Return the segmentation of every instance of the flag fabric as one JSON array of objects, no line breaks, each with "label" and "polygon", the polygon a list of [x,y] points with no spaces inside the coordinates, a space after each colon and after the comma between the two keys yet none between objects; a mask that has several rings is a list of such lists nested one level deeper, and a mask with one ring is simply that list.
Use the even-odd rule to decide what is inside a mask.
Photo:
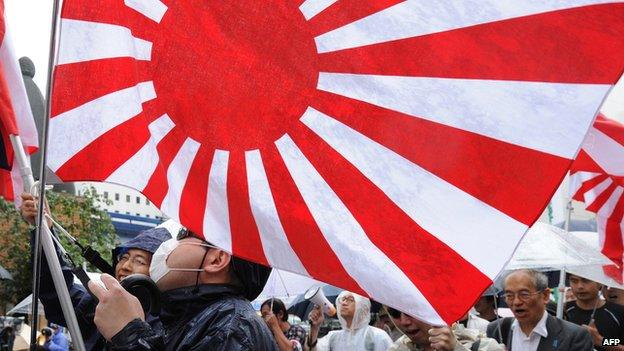
[{"label": "flag fabric", "polygon": [[477,2],[453,1],[344,0],[266,1],[65,0],[62,11],[59,57],[55,73],[48,166],[63,180],[95,180],[122,184],[140,190],[167,215],[235,255],[313,278],[365,295],[434,324],[450,323],[462,317],[501,271],[529,226],[539,217],[569,167],[603,99],[624,69],[624,3],[593,0],[486,0]]},{"label": "flag fabric", "polygon": [[17,162],[13,162],[14,151],[8,135],[19,135],[28,155],[38,149],[38,138],[33,116],[31,111],[18,62],[14,55],[10,37],[6,23],[4,7],[4,1],[0,0],[0,195],[9,201],[19,200],[19,195],[24,190]]},{"label": "flag fabric", "polygon": [[605,267],[605,273],[623,285],[624,277],[624,130],[624,79],[622,79],[611,92],[594,124],[587,135],[580,153],[571,168],[570,182],[573,195],[573,199],[584,202],[587,210],[596,214],[601,251],[618,265]]}]

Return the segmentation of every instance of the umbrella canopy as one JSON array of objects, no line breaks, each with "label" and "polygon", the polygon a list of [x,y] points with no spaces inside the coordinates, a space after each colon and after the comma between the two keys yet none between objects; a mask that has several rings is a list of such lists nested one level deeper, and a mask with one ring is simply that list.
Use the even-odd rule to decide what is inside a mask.
[{"label": "umbrella canopy", "polygon": [[310,288],[314,286],[324,285],[325,284],[308,277],[277,269],[273,269],[263,290],[259,296],[251,304],[259,311],[261,303],[268,299],[273,298],[277,298],[283,301],[287,307],[293,304],[296,299]]},{"label": "umbrella canopy", "polygon": [[[607,286],[624,290],[624,285],[618,282],[608,275],[606,274],[605,269],[609,270],[609,267],[616,267],[611,261],[610,264],[603,266],[594,265],[590,266],[571,267],[567,269],[568,272],[600,283]],[[600,251],[599,238],[598,232],[571,232],[570,234],[579,240],[583,241],[586,245]]]},{"label": "umbrella canopy", "polygon": [[[17,313],[22,314],[31,314],[32,294],[27,297],[21,301],[14,307],[11,310],[7,312],[7,315],[12,315]],[[44,310],[43,306],[40,301],[39,303],[38,312],[39,315],[44,315]]]},{"label": "umbrella canopy", "polygon": [[592,266],[599,266],[613,263],[597,249],[589,246],[586,243],[572,235],[568,235],[564,230],[548,224],[538,222],[529,230],[520,243],[512,258],[505,268],[507,270],[524,269],[537,269],[545,271],[552,270],[568,269],[569,267]]},{"label": "umbrella canopy", "polygon": [[0,280],[13,280],[12,276],[4,267],[0,266]]}]

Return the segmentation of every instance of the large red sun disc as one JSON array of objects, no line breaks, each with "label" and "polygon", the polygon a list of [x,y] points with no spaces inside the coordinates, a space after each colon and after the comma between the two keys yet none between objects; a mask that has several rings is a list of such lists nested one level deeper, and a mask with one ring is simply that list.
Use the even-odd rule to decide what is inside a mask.
[{"label": "large red sun disc", "polygon": [[248,6],[247,1],[195,1],[171,1],[169,9],[160,26],[161,34],[153,43],[154,86],[159,99],[172,120],[192,138],[203,144],[226,150],[251,150],[275,141],[289,130],[303,114],[317,83],[316,50],[314,39],[302,14],[292,2],[275,1],[262,6]]}]

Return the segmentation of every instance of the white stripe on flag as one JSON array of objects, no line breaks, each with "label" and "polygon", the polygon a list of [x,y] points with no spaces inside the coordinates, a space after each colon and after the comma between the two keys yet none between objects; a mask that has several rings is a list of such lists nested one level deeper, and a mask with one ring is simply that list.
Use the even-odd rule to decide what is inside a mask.
[{"label": "white stripe on flag", "polygon": [[597,216],[610,217],[615,209],[618,202],[622,196],[624,192],[624,188],[618,185],[612,194],[611,194],[609,198],[601,208],[596,212]]},{"label": "white stripe on flag", "polygon": [[[313,217],[324,237],[341,262],[347,272],[370,296],[374,296],[382,301],[393,301],[396,306],[402,306],[406,308],[405,312],[417,318],[441,325],[446,324],[422,294],[399,267],[371,242],[364,230],[335,193],[288,135],[286,134],[275,143],[286,166]],[[380,284],[379,278],[382,274],[384,283]]]},{"label": "white stripe on flag", "polygon": [[578,151],[578,147],[592,121],[588,116],[594,116],[611,85],[572,84],[508,81],[363,75],[320,72],[318,89],[356,99],[413,116],[489,137],[513,144],[572,159]]},{"label": "white stripe on flag", "polygon": [[339,0],[306,0],[299,8],[306,20],[309,20]]},{"label": "white stripe on flag", "polygon": [[494,279],[511,256],[522,236],[528,227],[496,209],[459,189],[390,150],[326,115],[309,107],[301,119],[304,123],[351,163],[382,191],[420,226],[428,232],[443,242],[490,278]]},{"label": "white stripe on flag", "polygon": [[596,128],[592,127],[588,133],[583,144],[582,149],[608,174],[615,176],[624,176],[624,145],[622,145]]},{"label": "white stripe on flag", "polygon": [[215,150],[214,156],[212,162],[209,175],[206,205],[204,212],[203,231],[206,239],[215,245],[232,254],[232,243],[227,194],[227,179],[229,152],[221,150]]},{"label": "white stripe on flag", "polygon": [[38,135],[30,105],[18,61],[15,56],[11,38],[9,26],[5,26],[5,33],[4,38],[0,38],[2,41],[0,47],[0,59],[2,72],[0,74],[4,76],[16,120],[16,124],[24,147],[38,147]]},{"label": "white stripe on flag", "polygon": [[151,123],[148,127],[151,135],[147,142],[143,145],[141,149],[130,158],[106,179],[106,182],[122,184],[141,191],[146,187],[151,177],[159,162],[159,157],[157,149],[158,144],[175,126],[174,122],[165,114]]},{"label": "white stripe on flag", "polygon": [[606,228],[608,221],[608,217],[600,216],[596,216],[597,228],[599,240],[599,247],[601,251],[602,249],[603,247],[604,249],[605,239]]},{"label": "white stripe on flag", "polygon": [[601,111],[604,116],[608,118],[619,122],[620,123],[624,124],[624,75],[619,81],[612,89],[601,108]]},{"label": "white stripe on flag", "polygon": [[308,276],[309,275],[296,254],[290,245],[286,234],[282,226],[273,198],[262,160],[261,155],[259,150],[245,151],[248,187],[251,208],[259,233],[264,253],[270,265],[276,267],[292,272]]},{"label": "white stripe on flag", "polygon": [[327,52],[425,35],[491,22],[563,9],[586,5],[619,2],[623,1],[595,0],[529,0],[525,1],[509,0],[481,0],[476,7],[474,2],[449,0],[428,0],[426,1],[406,1],[379,12],[319,36],[315,39],[319,53]]},{"label": "white stripe on flag", "polygon": [[[584,172],[580,171],[582,172],[577,172],[571,175],[569,179],[569,183],[570,195],[571,197],[575,195],[581,188],[584,182],[594,178],[603,175],[600,173]],[[585,194],[580,194],[583,195]]]},{"label": "white stripe on flag", "polygon": [[136,86],[117,91],[95,99],[83,105],[50,119],[50,140],[48,152],[48,165],[53,171],[57,171],[61,166],[89,144],[113,128],[123,123],[142,112],[142,103],[157,97],[152,82],[142,82]]},{"label": "white stripe on flag", "polygon": [[160,23],[168,8],[168,7],[159,0],[124,0],[125,5],[135,10],[154,21]]},{"label": "white stripe on flag", "polygon": [[180,224],[179,215],[180,203],[183,189],[186,183],[192,165],[201,144],[191,138],[187,138],[168,167],[167,172],[168,191],[163,199],[160,209],[169,217]]},{"label": "white stripe on flag", "polygon": [[584,194],[584,201],[586,205],[587,206],[588,206],[592,205],[599,195],[601,195],[613,182],[614,181],[610,178],[606,178],[606,179],[602,181],[602,182],[595,186],[589,191]]},{"label": "white stripe on flag", "polygon": [[129,29],[125,27],[116,25],[67,19],[61,19],[61,40],[59,50],[58,65],[88,61],[108,58],[129,57],[139,60],[151,60],[152,43],[142,39],[134,37]]}]

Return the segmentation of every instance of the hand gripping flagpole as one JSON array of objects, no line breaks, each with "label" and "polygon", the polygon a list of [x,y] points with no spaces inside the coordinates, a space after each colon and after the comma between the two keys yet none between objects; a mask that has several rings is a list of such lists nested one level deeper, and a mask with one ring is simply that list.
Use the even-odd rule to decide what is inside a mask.
[{"label": "hand gripping flagpole", "polygon": [[[84,351],[85,347],[75,313],[52,239],[52,234],[44,218],[44,207],[48,134],[48,129],[51,107],[51,91],[53,84],[53,72],[56,59],[56,38],[59,9],[59,0],[54,0],[52,19],[49,51],[48,74],[48,82],[46,92],[46,106],[42,131],[43,135],[41,149],[39,200],[37,212],[37,228],[34,240],[35,248],[34,252],[33,265],[34,274],[33,279],[33,317],[31,333],[31,350],[36,350],[37,314],[38,307],[41,250],[40,245],[45,253],[59,301],[64,315],[66,324],[70,332],[75,350]],[[19,137],[11,136],[11,140],[25,188],[29,190],[33,187],[34,181],[27,157]]]}]

